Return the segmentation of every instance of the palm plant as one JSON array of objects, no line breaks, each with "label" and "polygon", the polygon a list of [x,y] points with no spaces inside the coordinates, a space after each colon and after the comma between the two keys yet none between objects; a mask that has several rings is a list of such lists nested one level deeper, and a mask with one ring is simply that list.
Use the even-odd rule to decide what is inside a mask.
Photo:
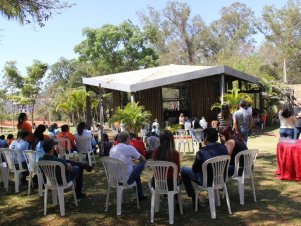
[{"label": "palm plant", "polygon": [[224,94],[223,97],[221,97],[221,102],[215,102],[211,107],[211,110],[215,108],[217,108],[221,109],[221,103],[222,102],[227,103],[229,106],[231,113],[235,112],[237,109],[239,105],[240,100],[244,99],[247,102],[251,102],[251,97],[246,93],[238,92],[241,90],[237,88],[233,88],[232,90],[228,90],[228,93]]},{"label": "palm plant", "polygon": [[133,133],[138,134],[138,133],[142,127],[142,126],[147,125],[152,115],[150,111],[145,110],[144,106],[139,106],[139,103],[131,102],[126,105],[124,109],[117,107],[113,115],[110,119],[110,123],[119,122],[121,122],[125,124],[125,126],[126,130]]}]

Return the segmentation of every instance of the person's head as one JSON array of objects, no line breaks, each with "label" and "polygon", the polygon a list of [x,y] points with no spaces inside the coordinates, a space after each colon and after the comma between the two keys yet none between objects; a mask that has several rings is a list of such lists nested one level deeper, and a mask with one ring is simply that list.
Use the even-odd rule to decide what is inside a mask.
[{"label": "person's head", "polygon": [[288,118],[293,115],[294,115],[292,104],[288,102],[285,102],[282,107],[282,116],[286,118]]},{"label": "person's head", "polygon": [[80,122],[77,127],[77,131],[79,135],[82,135],[84,130],[86,129],[86,123],[84,122]]},{"label": "person's head", "polygon": [[55,144],[54,140],[52,139],[48,139],[44,140],[44,141],[42,146],[46,154],[51,154],[53,151]]},{"label": "person's head", "polygon": [[130,136],[128,132],[124,131],[123,131],[119,133],[117,137],[118,143],[122,143],[129,144],[130,142]]},{"label": "person's head", "polygon": [[227,103],[223,103],[221,107],[221,114],[222,118],[226,118],[229,117],[230,113],[230,109],[228,104]]},{"label": "person's head", "polygon": [[227,141],[231,139],[231,127],[221,127],[223,128],[219,129],[219,135],[221,143],[225,143]]},{"label": "person's head", "polygon": [[243,99],[241,99],[239,103],[239,106],[242,108],[246,108],[247,104],[245,100]]},{"label": "person's head", "polygon": [[65,124],[61,126],[61,131],[64,132],[69,132],[69,126],[66,124]]},{"label": "person's head", "polygon": [[184,117],[184,113],[180,113],[180,117]]},{"label": "person's head", "polygon": [[216,129],[214,128],[206,128],[206,130],[205,128],[203,132],[204,134],[204,140],[205,144],[217,142],[218,138],[218,133]]},{"label": "person's head", "polygon": [[130,139],[136,139],[137,137],[138,136],[134,133],[129,133],[130,135]]},{"label": "person's head", "polygon": [[160,145],[158,148],[157,155],[156,155],[158,160],[172,161],[173,159],[173,151],[175,151],[175,145],[174,138],[172,132],[168,130],[164,130],[164,132],[160,134]]},{"label": "person's head", "polygon": [[33,138],[40,140],[38,141],[44,140],[44,136],[43,134],[46,130],[46,126],[43,124],[39,124],[41,125],[38,125],[34,132],[33,136],[35,137]]},{"label": "person's head", "polygon": [[23,113],[23,112],[19,114],[18,119],[18,123],[17,127],[18,127],[22,124],[20,123],[26,122],[28,118],[26,113]]},{"label": "person's head", "polygon": [[151,136],[156,136],[156,132],[154,131],[152,131],[151,134]]},{"label": "person's head", "polygon": [[12,134],[8,134],[7,137],[7,139],[14,139],[14,135]]},{"label": "person's head", "polygon": [[102,135],[102,141],[106,142],[110,140],[109,139],[108,134],[104,133]]},{"label": "person's head", "polygon": [[2,140],[6,139],[5,138],[5,135],[1,135],[0,138]]},{"label": "person's head", "polygon": [[155,117],[154,122],[158,122],[157,117],[156,119]]},{"label": "person's head", "polygon": [[58,129],[58,127],[57,123],[54,123],[50,125],[48,129],[50,132],[54,132],[55,129]]}]

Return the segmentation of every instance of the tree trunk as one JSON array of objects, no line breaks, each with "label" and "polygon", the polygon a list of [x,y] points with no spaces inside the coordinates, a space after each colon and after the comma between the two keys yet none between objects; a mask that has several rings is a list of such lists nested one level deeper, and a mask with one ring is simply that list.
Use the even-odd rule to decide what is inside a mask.
[{"label": "tree trunk", "polygon": [[286,67],[287,69],[286,64],[286,60],[284,57],[283,64],[283,82],[286,83],[287,83],[287,70]]}]

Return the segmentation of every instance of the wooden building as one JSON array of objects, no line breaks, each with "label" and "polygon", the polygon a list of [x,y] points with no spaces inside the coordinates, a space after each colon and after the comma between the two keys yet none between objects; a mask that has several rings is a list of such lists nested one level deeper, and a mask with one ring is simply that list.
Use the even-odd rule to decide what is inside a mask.
[{"label": "wooden building", "polygon": [[200,117],[204,116],[209,121],[216,118],[216,112],[211,112],[211,105],[219,100],[225,92],[233,87],[233,82],[237,81],[239,86],[242,91],[252,92],[260,95],[260,88],[258,85],[256,90],[251,91],[246,89],[248,83],[258,84],[257,78],[241,72],[226,66],[201,66],[179,65],[168,65],[126,72],[89,78],[83,78],[83,82],[88,90],[92,90],[99,91],[99,87],[103,88],[112,93],[113,99],[113,107],[123,106],[129,101],[134,101],[138,102],[151,112],[154,118],[156,118],[161,122],[165,121],[176,122],[181,111],[188,117]]}]

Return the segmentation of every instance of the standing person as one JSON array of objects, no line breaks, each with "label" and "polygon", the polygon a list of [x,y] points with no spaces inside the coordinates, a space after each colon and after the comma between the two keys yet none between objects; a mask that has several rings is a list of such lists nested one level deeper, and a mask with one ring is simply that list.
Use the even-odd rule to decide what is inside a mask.
[{"label": "standing person", "polygon": [[301,97],[299,97],[298,99],[297,97],[297,102],[295,107],[294,109],[294,113],[297,119],[295,126],[294,133],[294,139],[298,140],[300,135],[301,129]]},{"label": "standing person", "polygon": [[244,142],[247,143],[248,139],[249,131],[251,128],[253,123],[252,122],[252,117],[246,109],[246,101],[242,99],[239,104],[240,105],[240,109],[236,111],[233,115],[233,122],[234,132],[238,134],[241,134],[244,139]]},{"label": "standing person", "polygon": [[[57,138],[67,138],[70,142],[71,146],[71,150],[68,150],[71,151],[72,152],[76,150],[75,139],[74,141],[74,136],[71,132],[70,134],[70,129],[68,125],[66,124],[65,124],[61,126],[61,133],[60,131],[57,135]],[[65,148],[67,151],[68,149],[67,144],[67,142]]]},{"label": "standing person", "polygon": [[230,127],[232,131],[232,123],[233,125],[232,114],[230,113],[230,109],[228,104],[227,103],[223,103],[221,109],[221,111],[218,115],[218,127],[219,131],[221,131],[225,128],[226,128]]},{"label": "standing person", "polygon": [[297,120],[296,116],[294,114],[293,108],[291,103],[287,102],[285,102],[282,107],[282,110],[279,111],[278,115],[280,122],[280,137],[294,139],[294,136],[295,124]]},{"label": "standing person", "polygon": [[[191,182],[192,180],[196,181],[201,184],[203,183],[202,165],[205,161],[214,157],[224,155],[228,155],[228,152],[226,146],[217,142],[218,138],[218,133],[216,129],[214,128],[208,128],[204,130],[204,142],[206,145],[199,150],[196,155],[192,168],[186,167],[182,167],[181,170],[181,175],[183,183],[187,192],[188,196],[192,198],[193,206],[194,208],[195,196],[196,195]],[[210,176],[210,171],[208,171],[208,177],[207,179],[209,184],[212,183],[212,173]]]},{"label": "standing person", "polygon": [[151,132],[151,136],[148,137],[146,141],[147,151],[146,150],[147,155],[146,157],[147,159],[151,158],[152,155],[154,150],[158,148],[160,144],[160,140],[156,134],[155,132]]},{"label": "standing person", "polygon": [[184,130],[185,118],[184,113],[181,113],[179,117],[179,124],[182,130],[183,128]]},{"label": "standing person", "polygon": [[[153,155],[153,159],[155,160],[172,162],[176,164],[178,168],[177,175],[179,175],[180,165],[180,159],[179,152],[175,150],[175,144],[173,135],[169,130],[165,130],[160,136],[160,145],[157,150],[154,150]],[[169,190],[173,190],[173,170],[169,169],[167,173],[167,180],[168,188]]]},{"label": "standing person", "polygon": [[145,145],[142,140],[138,139],[137,140],[137,135],[133,133],[130,133],[130,145],[131,145],[135,148],[136,148],[137,151],[146,158],[146,149]]},{"label": "standing person", "polygon": [[[128,179],[126,183],[131,184],[135,181],[136,181],[139,200],[143,200],[146,198],[143,193],[143,190],[141,182],[140,175],[144,168],[146,161],[144,157],[132,146],[130,144],[130,136],[128,132],[124,131],[125,132],[120,132],[117,137],[118,141],[118,144],[111,149],[109,155],[113,158],[118,159],[124,162],[126,166]],[[133,160],[139,160],[139,163],[133,166],[132,163]]]},{"label": "standing person", "polygon": [[32,127],[27,121],[28,119],[27,114],[22,112],[22,113],[19,114],[18,119],[17,129],[20,131],[27,131],[29,134],[28,138],[28,142],[33,142],[33,136]]}]

